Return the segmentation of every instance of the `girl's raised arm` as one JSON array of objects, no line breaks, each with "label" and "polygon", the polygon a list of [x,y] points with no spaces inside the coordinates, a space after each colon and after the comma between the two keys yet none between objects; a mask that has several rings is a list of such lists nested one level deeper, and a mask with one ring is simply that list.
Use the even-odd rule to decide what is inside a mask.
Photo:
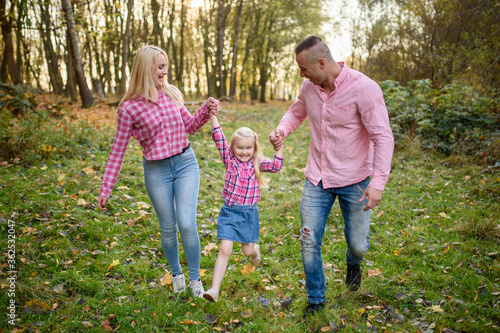
[{"label": "girl's raised arm", "polygon": [[211,112],[210,116],[212,128],[220,127],[220,124],[219,124],[217,116],[212,113]]}]

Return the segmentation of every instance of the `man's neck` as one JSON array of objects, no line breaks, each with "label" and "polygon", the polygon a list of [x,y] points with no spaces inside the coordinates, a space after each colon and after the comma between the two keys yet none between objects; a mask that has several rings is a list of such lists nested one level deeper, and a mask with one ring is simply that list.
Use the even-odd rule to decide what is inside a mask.
[{"label": "man's neck", "polygon": [[328,76],[328,80],[325,82],[321,84],[321,86],[329,96],[335,89],[335,81],[336,79],[339,75],[342,69],[341,65],[334,61],[331,64],[331,68],[330,72]]}]

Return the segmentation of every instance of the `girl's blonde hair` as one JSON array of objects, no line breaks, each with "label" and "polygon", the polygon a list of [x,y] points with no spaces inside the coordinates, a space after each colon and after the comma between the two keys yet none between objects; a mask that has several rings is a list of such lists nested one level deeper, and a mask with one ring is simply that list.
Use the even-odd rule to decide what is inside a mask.
[{"label": "girl's blonde hair", "polygon": [[256,132],[247,127],[241,127],[234,132],[231,138],[229,146],[231,151],[234,156],[234,151],[233,147],[234,143],[237,138],[252,138],[254,141],[254,149],[253,162],[255,167],[255,171],[256,179],[258,180],[260,187],[265,188],[267,187],[268,180],[263,177],[260,166],[260,162],[263,157],[263,149],[258,141],[258,137]]},{"label": "girl's blonde hair", "polygon": [[[161,55],[165,57],[167,69],[169,65],[168,57],[165,51],[158,47],[150,45],[146,45],[139,49],[134,59],[128,88],[118,107],[126,100],[133,99],[139,96],[141,96],[145,98],[147,104],[149,100],[156,102],[158,93],[158,89],[156,87],[152,77],[153,67],[161,61]],[[182,108],[183,104],[183,97],[180,91],[174,86],[167,83],[167,80],[164,80],[161,89],[173,102],[177,107]]]}]

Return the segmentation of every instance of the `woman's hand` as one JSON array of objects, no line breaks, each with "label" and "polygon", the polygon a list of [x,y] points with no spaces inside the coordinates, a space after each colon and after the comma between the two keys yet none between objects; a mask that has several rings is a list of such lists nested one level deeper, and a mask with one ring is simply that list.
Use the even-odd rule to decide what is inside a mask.
[{"label": "woman's hand", "polygon": [[207,105],[210,112],[210,114],[215,116],[219,113],[220,107],[220,101],[212,97],[209,97],[208,101],[207,99]]},{"label": "woman's hand", "polygon": [[102,210],[105,210],[105,207],[108,202],[109,198],[101,196],[99,196],[98,199],[98,208]]}]

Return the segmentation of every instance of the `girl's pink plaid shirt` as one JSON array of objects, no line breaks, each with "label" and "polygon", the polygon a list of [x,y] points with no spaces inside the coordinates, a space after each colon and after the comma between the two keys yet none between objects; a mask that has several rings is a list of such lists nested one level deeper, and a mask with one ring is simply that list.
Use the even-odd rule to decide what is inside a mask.
[{"label": "girl's pink plaid shirt", "polygon": [[[243,205],[251,205],[257,203],[260,199],[260,187],[255,175],[255,167],[253,161],[241,162],[232,154],[220,126],[212,129],[212,137],[215,142],[220,154],[226,168],[225,181],[224,187],[222,192],[222,196],[229,207],[234,204]],[[280,171],[283,165],[283,159],[274,156],[272,161],[262,158],[260,164],[261,171],[273,173]]]},{"label": "girl's pink plaid shirt", "polygon": [[187,134],[193,134],[210,120],[209,111],[205,102],[193,116],[184,105],[180,110],[160,89],[157,102],[149,101],[146,106],[144,97],[140,96],[134,99],[124,101],[118,110],[117,131],[108,159],[101,187],[100,196],[108,197],[115,185],[131,135],[138,140],[143,148],[143,155],[146,160],[160,160],[181,153],[183,148],[188,146]]}]

